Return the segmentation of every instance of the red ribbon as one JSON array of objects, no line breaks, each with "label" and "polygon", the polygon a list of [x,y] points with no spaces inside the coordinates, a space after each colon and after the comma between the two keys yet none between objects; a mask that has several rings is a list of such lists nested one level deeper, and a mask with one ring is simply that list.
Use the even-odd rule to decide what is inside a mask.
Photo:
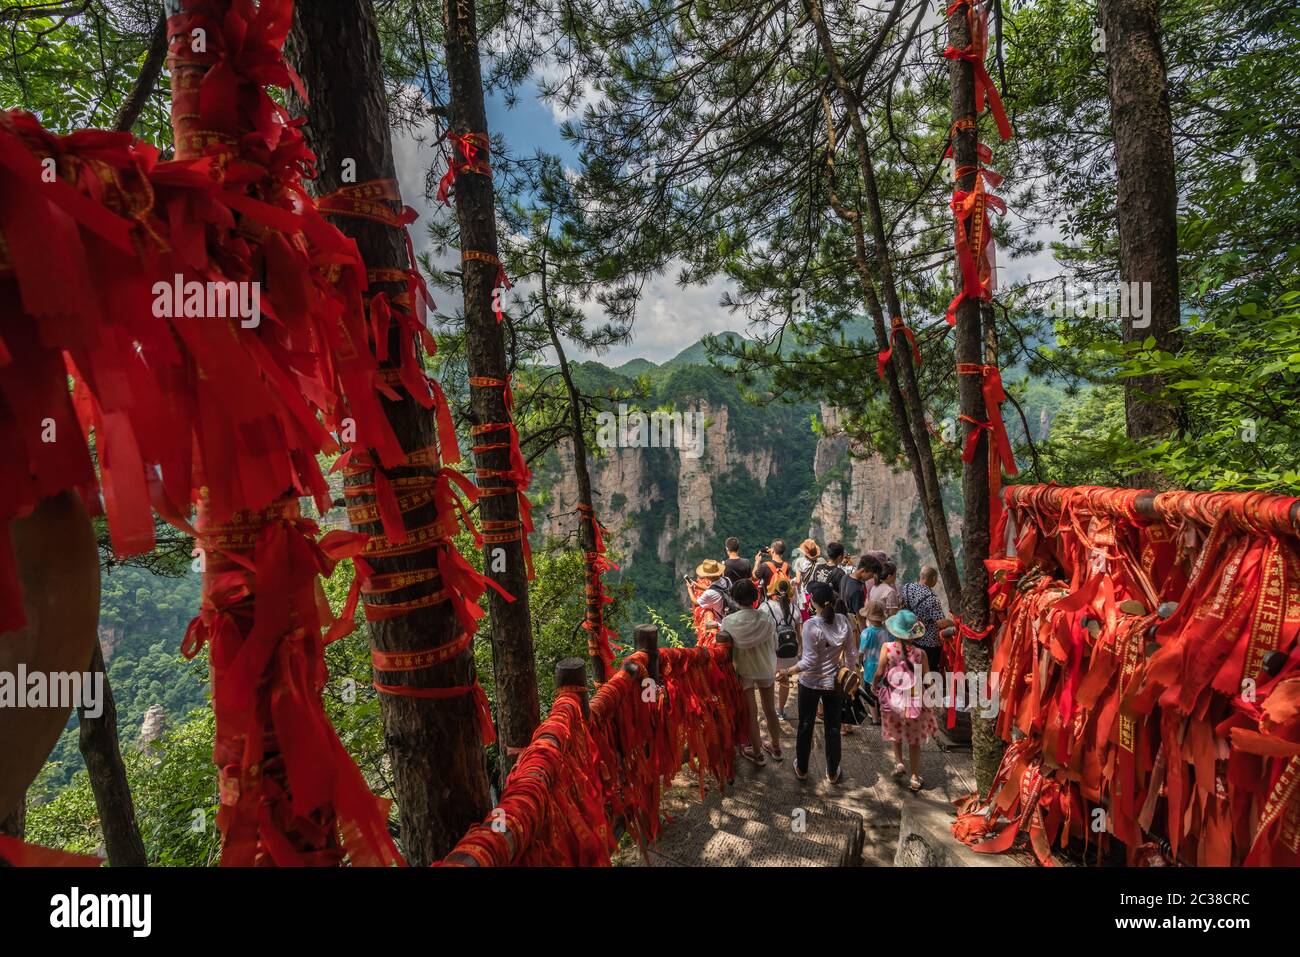
[{"label": "red ribbon", "polygon": [[949,6],[947,13],[949,17],[963,5],[967,6],[967,12],[971,41],[967,47],[960,49],[949,45],[944,52],[944,57],[951,60],[960,59],[972,64],[975,81],[975,110],[977,114],[983,111],[986,99],[996,121],[999,133],[1003,141],[1011,138],[1012,130],[996,86],[985,69],[985,60],[987,53],[988,11],[986,6],[965,0],[960,1]]},{"label": "red ribbon", "polygon": [[999,370],[994,366],[960,363],[957,369],[959,375],[978,374],[982,376],[982,391],[986,413],[990,418],[982,423],[965,414],[959,417],[971,426],[964,442],[962,460],[967,463],[974,462],[980,431],[988,431],[991,440],[988,464],[989,488],[989,534],[996,534],[1003,524],[1003,508],[1001,492],[1003,469],[1010,477],[1019,474],[1014,454],[1001,412],[1001,407],[1006,397]]},{"label": "red ribbon", "polygon": [[894,340],[900,332],[905,336],[912,349],[915,367],[920,367],[922,363],[920,351],[915,337],[910,328],[905,325],[900,317],[893,317],[889,339],[890,345],[888,349],[878,352],[877,360],[877,369],[878,377],[884,379],[885,369],[892,357],[894,345]]}]

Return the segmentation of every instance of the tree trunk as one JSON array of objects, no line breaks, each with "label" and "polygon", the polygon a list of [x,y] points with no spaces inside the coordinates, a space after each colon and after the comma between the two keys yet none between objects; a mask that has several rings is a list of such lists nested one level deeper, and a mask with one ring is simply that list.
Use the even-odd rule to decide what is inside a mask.
[{"label": "tree trunk", "polygon": [[[486,494],[480,500],[480,514],[486,529],[503,529],[502,538],[518,531],[514,540],[485,542],[484,571],[515,599],[510,603],[494,591],[489,594],[497,710],[503,768],[513,765],[511,750],[526,747],[541,718],[528,601],[528,578],[518,495]],[[454,203],[459,226],[467,361],[470,379],[505,380],[509,374],[504,338],[494,307],[499,257],[493,183],[490,175],[467,171],[456,177]],[[460,135],[480,134],[484,143],[488,134],[479,57],[474,0],[445,0],[443,9],[449,96],[449,130]],[[501,386],[470,384],[471,420],[479,427],[513,422]],[[474,453],[477,471],[496,473],[511,469],[510,451],[502,447]],[[486,433],[483,445],[506,443],[509,430],[501,428]],[[485,490],[494,487],[480,481]],[[498,479],[495,485],[509,484]]]},{"label": "tree trunk", "polygon": [[103,674],[102,712],[98,717],[89,717],[83,709],[78,708],[79,730],[79,748],[86,766],[100,821],[100,826],[110,866],[146,866],[148,862],[146,852],[136,819],[133,801],[119,744],[116,706],[108,681],[101,646],[96,640],[90,665],[90,674]]},{"label": "tree trunk", "polygon": [[589,557],[596,551],[597,534],[595,513],[583,423],[580,394],[574,382],[564,349],[551,314],[547,276],[546,256],[542,257],[541,280],[542,312],[558,361],[569,399],[570,424],[580,516],[578,530],[579,544],[584,554],[586,582],[586,625],[589,635],[589,660],[592,672],[597,681],[603,682],[607,678],[605,661],[592,645],[604,624],[604,607],[601,599],[600,576]]},{"label": "tree trunk", "polygon": [[[900,336],[887,371],[891,400],[903,434],[910,432],[911,440],[903,442],[912,459],[927,526],[928,535],[950,605],[958,605],[962,596],[962,585],[948,527],[921,394],[911,351],[905,339]],[[888,349],[893,318],[903,319],[903,314],[893,272],[870,148],[862,118],[862,106],[859,96],[842,71],[818,0],[805,0],[805,7],[812,21],[837,90],[846,107],[861,172],[871,226],[877,273],[891,320],[890,328],[886,329],[880,303],[872,286],[868,297],[881,349]],[[859,222],[854,228],[860,259],[864,250]]]},{"label": "tree trunk", "polygon": [[[989,619],[988,579],[983,561],[989,555],[989,463],[993,450],[988,430],[978,429],[973,460],[963,463],[963,566],[965,586],[960,606],[962,623],[975,631],[982,631]],[[959,303],[956,313],[955,347],[957,367],[967,366],[967,372],[957,374],[959,409],[969,429],[989,419],[982,390],[983,376],[979,370],[984,364],[984,341],[980,300],[968,296]],[[990,787],[1000,762],[1003,746],[995,731],[995,718],[984,717],[978,709],[971,708],[972,754],[978,790],[982,793]],[[952,122],[975,118],[975,81],[972,63],[960,59],[949,61]],[[976,186],[978,127],[973,123],[954,128],[953,156],[957,169],[963,172],[955,188],[968,191]],[[986,640],[965,640],[960,633],[955,639],[962,643],[966,672],[987,675],[990,665],[990,643]],[[949,14],[948,27],[949,46],[964,50],[971,42],[967,5],[960,5]],[[962,288],[962,276],[956,276],[958,289]],[[968,222],[967,235],[973,232]]]},{"label": "tree trunk", "polygon": [[[1117,178],[1117,222],[1119,238],[1119,278],[1122,283],[1150,283],[1149,314],[1135,326],[1132,315],[1122,318],[1123,340],[1128,343],[1153,337],[1158,348],[1174,352],[1180,343],[1177,244],[1177,201],[1171,119],[1165,62],[1161,42],[1157,0],[1099,0],[1098,9],[1104,34]],[[1179,429],[1178,409],[1149,397],[1162,384],[1159,375],[1125,379],[1126,432],[1131,439],[1170,436]],[[1136,475],[1138,485],[1162,484],[1158,476]]]},{"label": "tree trunk", "polygon": [[[286,50],[310,94],[304,132],[318,159],[317,191],[326,195],[344,184],[345,161],[353,160],[357,183],[395,177],[376,21],[371,0],[298,4]],[[411,865],[426,866],[446,854],[470,826],[481,821],[490,808],[489,785],[473,696],[434,699],[387,694],[380,696],[387,754],[391,760],[405,854]],[[452,605],[445,601],[368,625],[373,648],[386,652],[423,650],[447,644],[462,634]],[[408,270],[411,266],[401,230],[366,218],[335,217],[335,224],[355,241],[368,269]],[[409,452],[437,444],[432,416],[409,396],[397,402],[384,401],[385,414],[404,450]],[[462,687],[474,682],[473,655],[468,649],[451,660],[417,671],[393,673],[385,682],[421,687]],[[439,546],[415,554],[369,560],[378,574],[437,568],[436,551]],[[429,582],[394,591],[383,601],[406,602],[428,595]],[[437,512],[431,503],[403,515],[410,528],[434,522]],[[384,471],[392,477],[432,476],[436,470],[429,467],[401,467]],[[387,291],[392,298],[406,292],[405,283],[375,282],[371,291]],[[372,485],[373,471],[365,468],[347,476],[348,485]],[[395,340],[403,333],[395,322],[391,331],[389,355],[399,356]],[[382,533],[381,523],[358,523],[359,531]],[[358,496],[350,501],[360,506],[374,502],[373,496]]]}]

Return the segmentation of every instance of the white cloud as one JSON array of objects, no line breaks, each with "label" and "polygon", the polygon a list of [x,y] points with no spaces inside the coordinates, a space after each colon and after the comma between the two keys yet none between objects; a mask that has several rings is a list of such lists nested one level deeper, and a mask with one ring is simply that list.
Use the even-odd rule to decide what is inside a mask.
[{"label": "white cloud", "polygon": [[639,305],[631,343],[613,348],[602,361],[610,365],[618,365],[633,358],[642,357],[656,363],[667,361],[707,334],[737,330],[744,320],[721,307],[720,302],[729,285],[726,280],[716,279],[707,285],[682,288],[675,283],[676,270],[670,268],[667,273],[648,282]]}]

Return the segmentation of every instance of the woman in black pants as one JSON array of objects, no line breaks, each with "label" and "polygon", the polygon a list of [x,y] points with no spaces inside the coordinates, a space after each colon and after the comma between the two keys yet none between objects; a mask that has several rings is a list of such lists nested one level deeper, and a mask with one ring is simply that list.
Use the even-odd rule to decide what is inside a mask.
[{"label": "woman in black pants", "polygon": [[835,785],[841,778],[841,756],[840,725],[842,702],[840,693],[835,690],[835,679],[851,641],[853,629],[847,617],[834,611],[836,596],[832,588],[824,583],[816,583],[807,590],[815,613],[803,624],[803,651],[798,664],[777,674],[786,677],[799,674],[798,702],[799,718],[796,742],[795,775],[801,780],[806,778],[819,702],[823,707],[828,781]]}]

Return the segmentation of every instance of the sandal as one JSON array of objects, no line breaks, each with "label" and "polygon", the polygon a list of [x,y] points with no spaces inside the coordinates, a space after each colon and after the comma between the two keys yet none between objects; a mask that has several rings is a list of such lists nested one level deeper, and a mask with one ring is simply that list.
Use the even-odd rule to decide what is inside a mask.
[{"label": "sandal", "polygon": [[757,766],[764,766],[766,763],[766,759],[761,752],[757,754],[752,753],[750,749],[746,748],[741,748],[740,753],[743,757],[750,761]]},{"label": "sandal", "polygon": [[842,768],[840,768],[833,777],[827,774],[827,782],[832,785],[837,785],[841,780],[843,772]]},{"label": "sandal", "polygon": [[797,764],[792,765],[795,777],[801,781],[807,780],[808,776],[807,771],[801,772],[797,766]]},{"label": "sandal", "polygon": [[899,762],[895,764],[893,771],[893,776],[897,777],[905,773],[906,768],[905,763]]},{"label": "sandal", "polygon": [[909,785],[910,790],[914,793],[918,793],[924,786],[924,781],[922,777],[914,774],[911,778]]}]

